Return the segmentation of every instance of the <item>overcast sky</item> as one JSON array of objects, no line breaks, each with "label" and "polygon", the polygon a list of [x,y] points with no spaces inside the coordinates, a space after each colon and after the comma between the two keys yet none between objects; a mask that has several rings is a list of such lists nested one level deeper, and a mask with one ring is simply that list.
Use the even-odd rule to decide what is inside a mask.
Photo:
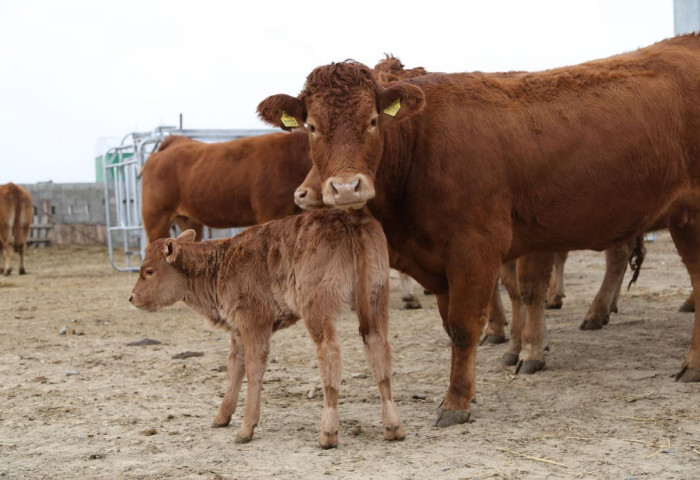
[{"label": "overcast sky", "polygon": [[160,125],[176,125],[182,112],[185,128],[267,128],[256,118],[256,105],[268,95],[279,93],[298,94],[308,73],[317,66],[352,58],[372,66],[387,53],[395,54],[408,68],[422,66],[431,71],[470,71],[539,70],[573,64],[639,48],[673,35],[673,0],[441,0],[388,2],[359,0],[343,1],[299,1],[119,0],[0,0],[0,182],[31,183],[51,180],[55,182],[91,182],[95,180],[95,150],[100,137],[122,137],[132,131],[150,131]]}]

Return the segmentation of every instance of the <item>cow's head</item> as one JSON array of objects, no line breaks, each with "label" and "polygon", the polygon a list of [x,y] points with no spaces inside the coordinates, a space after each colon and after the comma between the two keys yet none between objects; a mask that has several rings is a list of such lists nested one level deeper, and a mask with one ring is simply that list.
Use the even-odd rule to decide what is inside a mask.
[{"label": "cow's head", "polygon": [[294,201],[299,207],[305,210],[312,210],[324,207],[323,197],[321,191],[321,183],[317,167],[313,164],[311,169],[302,183],[296,188],[294,195]]},{"label": "cow's head", "polygon": [[138,278],[129,298],[129,302],[134,306],[142,310],[155,311],[162,307],[169,306],[184,298],[186,290],[186,275],[179,266],[182,261],[182,242],[193,242],[195,238],[195,230],[186,230],[175,239],[171,238],[156,240],[146,248],[144,260],[141,265]]},{"label": "cow's head", "polygon": [[328,205],[348,209],[360,209],[375,195],[374,180],[383,152],[385,131],[421,111],[425,105],[424,95],[421,89],[408,83],[398,82],[385,86],[377,82],[369,68],[353,60],[316,68],[307,78],[306,86],[298,97],[281,94],[269,97],[258,105],[258,113],[262,120],[285,129],[305,126],[309,138],[311,157],[317,169],[322,188],[323,201]]}]

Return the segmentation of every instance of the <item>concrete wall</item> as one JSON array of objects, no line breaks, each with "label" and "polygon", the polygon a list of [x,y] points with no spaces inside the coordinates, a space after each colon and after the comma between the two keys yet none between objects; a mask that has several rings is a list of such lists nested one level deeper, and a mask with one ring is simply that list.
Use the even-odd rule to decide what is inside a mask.
[{"label": "concrete wall", "polygon": [[674,31],[675,35],[700,31],[700,0],[674,0],[673,6],[674,10]]},{"label": "concrete wall", "polygon": [[32,194],[34,204],[40,211],[45,200],[49,201],[52,207],[53,223],[67,224],[105,225],[106,221],[104,197],[104,183],[59,183],[43,182],[45,183],[27,184],[21,185]]}]

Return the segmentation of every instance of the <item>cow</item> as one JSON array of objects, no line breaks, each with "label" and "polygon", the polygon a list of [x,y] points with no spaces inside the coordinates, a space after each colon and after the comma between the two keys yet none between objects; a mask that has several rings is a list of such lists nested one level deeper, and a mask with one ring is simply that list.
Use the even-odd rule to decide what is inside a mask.
[{"label": "cow", "polygon": [[324,403],[319,440],[323,448],[337,447],[339,422],[337,408],[342,369],[340,347],[334,322],[345,305],[353,304],[358,317],[366,356],[379,389],[381,400],[381,414],[386,440],[404,439],[404,430],[391,392],[391,354],[388,335],[389,263],[385,237],[379,222],[362,212],[344,212],[329,209],[305,213],[251,227],[233,238],[195,243],[195,230],[187,230],[175,239],[159,239],[149,245],[129,301],[139,309],[151,311],[182,301],[213,324],[230,332],[231,348],[227,365],[229,385],[214,421],[214,427],[227,427],[234,413],[244,374],[248,381],[246,403],[241,427],[236,436],[237,444],[251,441],[259,417],[262,382],[273,332],[294,325],[301,317],[317,349],[318,366],[323,385]]},{"label": "cow", "polygon": [[[257,106],[260,119],[285,129],[282,119],[290,117],[307,128],[312,159],[319,171],[324,203],[346,209],[368,207],[384,228],[396,265],[437,295],[438,308],[452,345],[450,382],[435,423],[439,428],[467,422],[475,389],[476,349],[501,264],[517,258],[517,280],[527,316],[519,355],[523,371],[530,372],[544,368],[544,298],[555,252],[579,249],[604,250],[645,232],[660,216],[668,213],[670,233],[695,285],[700,279],[700,222],[694,222],[700,203],[700,37],[692,34],[672,38],[643,49],[578,65],[508,77],[485,73],[429,74],[380,86],[367,66],[350,60],[314,68],[298,96],[281,94],[268,97]],[[676,379],[700,381],[700,315],[696,311],[691,346]]]},{"label": "cow", "polygon": [[12,271],[12,255],[13,249],[19,256],[19,274],[27,274],[24,263],[27,240],[29,236],[33,214],[33,200],[30,192],[20,186],[10,182],[0,186],[0,249],[3,255],[0,267],[0,274],[10,275]]},{"label": "cow", "polygon": [[303,181],[312,165],[308,150],[308,139],[303,131],[287,133],[280,132],[217,143],[204,143],[180,136],[168,136],[159,146],[158,151],[149,157],[141,172],[143,225],[149,242],[169,236],[170,227],[174,220],[182,230],[193,228],[200,239],[205,225],[215,228],[243,227],[299,213],[292,200],[296,186]]}]

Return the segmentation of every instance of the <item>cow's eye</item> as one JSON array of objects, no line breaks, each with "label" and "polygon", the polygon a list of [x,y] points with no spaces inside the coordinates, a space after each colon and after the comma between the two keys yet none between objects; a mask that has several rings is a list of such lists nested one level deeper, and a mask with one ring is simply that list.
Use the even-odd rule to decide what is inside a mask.
[{"label": "cow's eye", "polygon": [[376,127],[377,123],[377,118],[375,117],[371,119],[370,124],[371,127]]},{"label": "cow's eye", "polygon": [[150,276],[154,274],[154,271],[151,269],[147,269],[146,271],[145,269],[144,275],[146,276]]},{"label": "cow's eye", "polygon": [[312,133],[316,133],[316,129],[315,125],[309,123],[307,126],[308,130]]}]

